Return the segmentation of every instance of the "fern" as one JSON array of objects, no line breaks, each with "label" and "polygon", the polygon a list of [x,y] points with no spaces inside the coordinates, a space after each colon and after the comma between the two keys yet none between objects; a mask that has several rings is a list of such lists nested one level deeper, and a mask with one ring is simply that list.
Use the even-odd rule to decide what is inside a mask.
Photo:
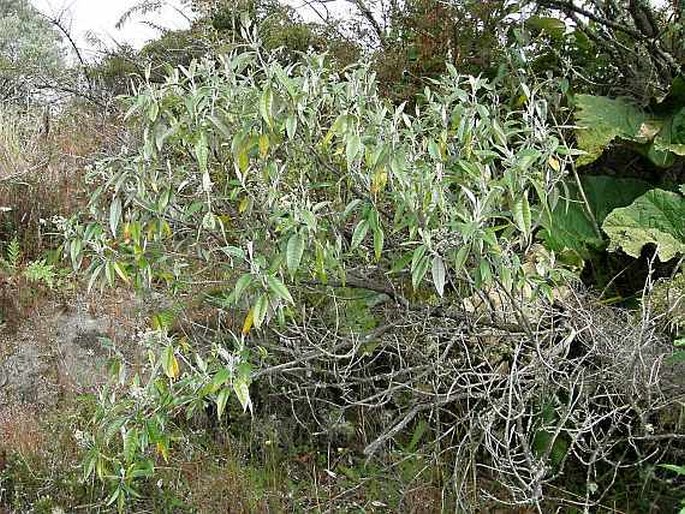
[{"label": "fern", "polygon": [[56,273],[54,265],[49,264],[48,265],[44,259],[29,263],[24,271],[24,276],[28,281],[42,283],[53,289],[55,283]]},{"label": "fern", "polygon": [[152,316],[152,325],[155,330],[169,330],[173,325],[176,319],[178,314],[176,310],[172,308],[160,311],[156,313]]},{"label": "fern", "polygon": [[20,244],[17,237],[15,236],[8,246],[7,253],[7,259],[11,267],[16,270],[19,266],[22,258],[22,253]]},{"label": "fern", "polygon": [[19,267],[22,259],[22,253],[20,244],[16,236],[15,236],[11,242],[7,245],[5,257],[0,257],[0,264],[9,271],[15,273]]}]

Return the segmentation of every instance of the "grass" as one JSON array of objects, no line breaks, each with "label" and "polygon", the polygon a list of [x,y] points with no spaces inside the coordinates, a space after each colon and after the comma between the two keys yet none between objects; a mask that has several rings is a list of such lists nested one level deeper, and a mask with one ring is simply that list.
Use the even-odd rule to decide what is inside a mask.
[{"label": "grass", "polygon": [[87,166],[92,159],[116,142],[119,135],[119,124],[107,115],[85,109],[66,110],[46,123],[43,110],[26,109],[22,111],[12,108],[0,106],[0,241],[9,242],[16,236],[26,257],[35,257],[55,248],[62,241],[54,235],[55,227],[50,223],[54,216],[69,217],[86,204],[87,198],[83,185],[83,177]]}]

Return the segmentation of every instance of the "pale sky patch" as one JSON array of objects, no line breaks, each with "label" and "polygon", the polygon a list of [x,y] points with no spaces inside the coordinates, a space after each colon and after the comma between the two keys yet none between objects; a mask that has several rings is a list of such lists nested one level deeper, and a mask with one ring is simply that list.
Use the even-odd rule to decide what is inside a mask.
[{"label": "pale sky patch", "polygon": [[140,0],[31,0],[32,4],[46,15],[53,17],[59,16],[66,24],[85,58],[89,59],[98,57],[93,47],[88,41],[86,35],[89,31],[94,33],[110,48],[115,48],[117,43],[126,43],[136,48],[140,48],[147,42],[158,37],[161,33],[154,28],[144,23],[146,19],[159,26],[170,29],[176,29],[187,28],[189,24],[188,20],[171,6],[165,8],[158,13],[151,14],[146,17],[134,16],[119,30],[114,27],[124,13]]}]

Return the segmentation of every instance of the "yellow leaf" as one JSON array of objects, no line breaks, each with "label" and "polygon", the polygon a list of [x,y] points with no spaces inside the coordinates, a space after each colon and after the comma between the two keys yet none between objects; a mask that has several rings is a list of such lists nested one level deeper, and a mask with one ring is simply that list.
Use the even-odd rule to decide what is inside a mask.
[{"label": "yellow leaf", "polygon": [[168,449],[165,444],[161,442],[157,442],[156,445],[157,452],[162,456],[165,462],[168,462]]},{"label": "yellow leaf", "polygon": [[164,351],[162,355],[162,366],[165,373],[169,378],[173,379],[177,378],[180,374],[180,369],[178,361],[175,356],[174,352],[174,348],[172,346],[168,346]]},{"label": "yellow leaf", "polygon": [[249,165],[249,156],[247,152],[248,151],[241,151],[238,155],[238,157],[237,161],[238,167],[241,172],[245,172],[247,169]]},{"label": "yellow leaf", "polygon": [[248,208],[250,203],[249,197],[244,197],[241,201],[239,205],[239,209],[238,209],[240,214],[244,213]]},{"label": "yellow leaf", "polygon": [[388,177],[387,171],[383,167],[382,169],[377,170],[372,178],[371,193],[374,194],[384,190],[387,183]]},{"label": "yellow leaf", "polygon": [[249,333],[253,325],[254,319],[254,312],[252,308],[248,311],[248,313],[243,323],[242,333],[246,335]]},{"label": "yellow leaf", "polygon": [[165,237],[170,237],[173,233],[170,226],[166,221],[162,221],[160,227],[161,231]]},{"label": "yellow leaf", "polygon": [[558,160],[551,156],[550,156],[548,160],[548,163],[552,169],[556,172],[559,172],[561,168],[560,169],[560,164]]},{"label": "yellow leaf", "polygon": [[174,378],[174,379],[178,377],[180,373],[180,369],[178,361],[175,356],[171,357],[169,370],[170,378]]},{"label": "yellow leaf", "polygon": [[267,156],[270,146],[270,142],[268,137],[266,134],[262,134],[259,138],[259,147],[260,155],[263,159]]},{"label": "yellow leaf", "polygon": [[113,266],[116,273],[125,283],[129,283],[129,279],[125,271],[118,262],[113,262]]}]

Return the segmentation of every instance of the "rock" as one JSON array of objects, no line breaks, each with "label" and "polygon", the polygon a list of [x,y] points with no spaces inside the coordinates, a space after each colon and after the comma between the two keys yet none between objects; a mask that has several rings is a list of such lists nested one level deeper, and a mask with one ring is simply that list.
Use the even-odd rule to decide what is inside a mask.
[{"label": "rock", "polygon": [[[62,396],[93,392],[108,379],[107,367],[112,353],[112,341],[127,342],[131,340],[131,331],[135,323],[118,307],[128,305],[123,301],[117,301],[117,309],[92,311],[87,301],[76,301],[73,308],[66,311],[56,304],[46,305],[30,317],[17,324],[16,330],[0,332],[0,405],[33,405],[40,408],[54,407]],[[132,358],[135,348],[128,348],[127,358]]]}]

